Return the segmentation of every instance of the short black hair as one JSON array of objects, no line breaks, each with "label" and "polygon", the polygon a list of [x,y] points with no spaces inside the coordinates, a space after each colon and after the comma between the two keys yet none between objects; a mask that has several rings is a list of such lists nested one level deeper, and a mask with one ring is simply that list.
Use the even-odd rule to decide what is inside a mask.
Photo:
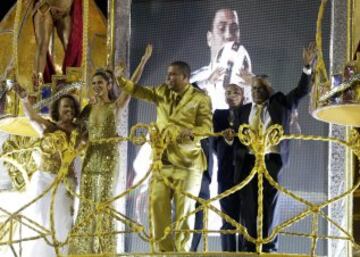
[{"label": "short black hair", "polygon": [[62,99],[66,98],[70,99],[73,103],[74,107],[75,117],[73,118],[77,118],[79,116],[80,112],[80,105],[76,98],[73,95],[67,94],[62,95],[62,96],[52,103],[51,107],[50,116],[53,121],[59,121],[59,109],[60,103]]},{"label": "short black hair", "polygon": [[208,17],[209,22],[208,23],[208,31],[213,32],[214,28],[214,21],[217,13],[222,10],[229,10],[236,13],[238,21],[239,24],[239,19],[237,11],[234,7],[235,6],[226,6],[220,5],[222,6],[219,6],[213,14],[213,15]]},{"label": "short black hair", "polygon": [[170,64],[170,66],[177,66],[182,72],[186,77],[190,79],[191,71],[189,64],[185,63],[187,62],[181,61],[175,61]]}]

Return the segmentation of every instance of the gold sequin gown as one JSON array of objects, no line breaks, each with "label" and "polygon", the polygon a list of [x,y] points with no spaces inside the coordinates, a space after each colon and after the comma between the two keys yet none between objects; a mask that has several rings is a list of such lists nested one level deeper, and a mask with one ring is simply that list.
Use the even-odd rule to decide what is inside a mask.
[{"label": "gold sequin gown", "polygon": [[92,106],[90,113],[88,122],[89,140],[89,145],[86,152],[81,175],[80,188],[80,200],[78,213],[70,242],[69,249],[70,254],[109,253],[116,253],[116,240],[114,222],[113,218],[103,211],[95,210],[95,205],[99,203],[107,200],[113,196],[114,181],[116,177],[117,153],[117,145],[113,143],[94,144],[90,141],[108,138],[116,136],[116,125],[115,108],[114,103],[105,103]]}]

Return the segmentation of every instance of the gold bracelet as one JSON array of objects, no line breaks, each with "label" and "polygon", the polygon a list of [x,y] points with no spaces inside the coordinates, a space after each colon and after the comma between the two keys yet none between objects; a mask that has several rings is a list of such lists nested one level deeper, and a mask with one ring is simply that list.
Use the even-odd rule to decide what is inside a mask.
[{"label": "gold bracelet", "polygon": [[118,84],[120,87],[124,87],[127,83],[128,81],[125,77],[121,76],[117,78]]}]

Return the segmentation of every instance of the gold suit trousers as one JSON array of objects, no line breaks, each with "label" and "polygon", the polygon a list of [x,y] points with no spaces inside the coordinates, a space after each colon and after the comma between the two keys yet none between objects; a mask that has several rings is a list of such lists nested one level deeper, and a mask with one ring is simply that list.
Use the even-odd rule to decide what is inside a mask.
[{"label": "gold suit trousers", "polygon": [[[163,240],[165,229],[172,224],[172,205],[175,209],[175,214],[174,216],[176,224],[171,230],[192,230],[194,227],[195,214],[184,219],[180,219],[194,210],[196,201],[185,196],[182,192],[186,192],[191,194],[196,197],[198,196],[201,186],[202,172],[198,170],[177,168],[171,165],[164,165],[159,174],[154,174],[151,181],[151,207],[153,215],[152,218],[153,232],[156,240],[160,240],[155,245],[156,251],[165,252],[170,252],[175,251],[180,252],[189,251],[191,246],[192,233],[184,231],[168,234]],[[166,177],[179,191],[167,186],[161,177]],[[171,203],[173,201],[173,206]]]}]

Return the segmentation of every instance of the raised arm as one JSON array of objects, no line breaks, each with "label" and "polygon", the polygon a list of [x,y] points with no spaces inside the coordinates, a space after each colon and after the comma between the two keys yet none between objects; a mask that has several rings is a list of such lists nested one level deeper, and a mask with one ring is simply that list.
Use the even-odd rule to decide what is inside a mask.
[{"label": "raised arm", "polygon": [[37,132],[41,135],[43,135],[44,131],[53,125],[49,120],[45,119],[38,114],[33,108],[31,104],[28,100],[28,95],[25,89],[18,84],[16,82],[13,87],[14,90],[21,100],[23,107],[25,115],[28,117],[31,122],[31,124]]},{"label": "raised arm", "polygon": [[138,83],[142,75],[144,68],[146,64],[150,58],[152,54],[153,48],[152,44],[148,44],[146,47],[144,55],[142,57],[140,62],[136,68],[130,79],[136,84]]},{"label": "raised arm", "polygon": [[[144,55],[142,57],[140,62],[136,68],[130,79],[132,81],[136,84],[138,83],[142,75],[144,68],[146,64],[150,58],[151,57],[153,48],[151,44],[148,44],[145,51]],[[116,106],[120,109],[124,108],[129,102],[131,97],[129,94],[124,91],[122,91],[120,95],[116,101]],[[122,74],[122,70],[115,70],[115,76],[119,78]]]},{"label": "raised arm", "polygon": [[304,66],[302,74],[299,82],[297,86],[297,87],[292,90],[286,95],[287,101],[289,103],[296,106],[301,98],[305,96],[310,92],[311,70],[311,65],[313,62],[316,56],[316,47],[314,42],[311,42],[307,47],[303,49],[303,62]]},{"label": "raised arm", "polygon": [[[201,90],[206,90],[209,86],[216,85],[214,84],[223,80],[223,76],[225,73],[225,69],[222,67],[216,67],[209,75],[204,77],[201,73],[202,71],[200,70],[192,74],[190,81],[192,83],[196,82]],[[200,76],[199,74],[200,72]]]}]

